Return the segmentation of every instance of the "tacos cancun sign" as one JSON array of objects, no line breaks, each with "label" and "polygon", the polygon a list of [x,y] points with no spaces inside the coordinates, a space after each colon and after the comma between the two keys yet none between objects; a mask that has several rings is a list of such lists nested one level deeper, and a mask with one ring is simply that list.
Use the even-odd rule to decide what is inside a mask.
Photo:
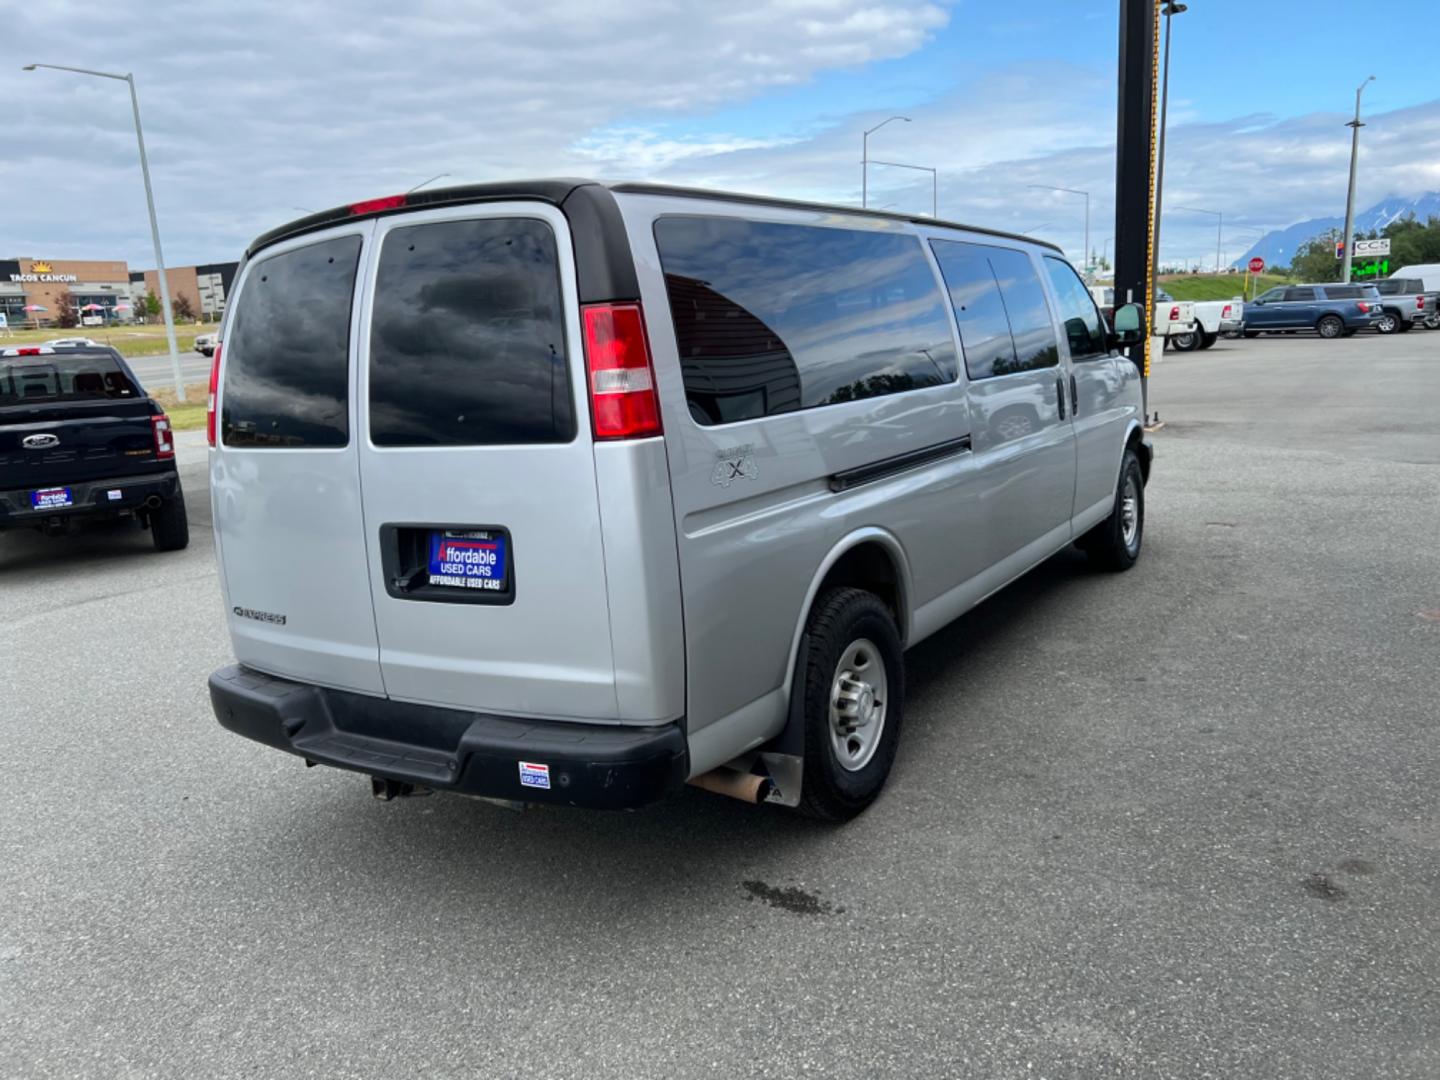
[{"label": "tacos cancun sign", "polygon": [[76,274],[55,273],[50,263],[38,260],[33,263],[29,273],[13,273],[9,275],[11,283],[75,283],[78,279]]}]

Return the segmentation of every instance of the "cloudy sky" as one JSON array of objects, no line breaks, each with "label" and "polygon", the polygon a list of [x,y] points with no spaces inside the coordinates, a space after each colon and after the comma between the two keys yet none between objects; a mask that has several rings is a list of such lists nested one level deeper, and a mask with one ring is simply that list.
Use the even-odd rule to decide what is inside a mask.
[{"label": "cloudy sky", "polygon": [[[153,263],[127,95],[123,83],[20,67],[34,61],[136,73],[168,263],[233,260],[255,234],[309,209],[402,190],[443,172],[447,183],[552,175],[658,180],[859,204],[861,131],[898,112],[908,116],[870,137],[873,158],[937,167],[942,217],[1043,235],[1083,257],[1084,199],[1026,187],[1042,183],[1090,191],[1091,245],[1098,250],[1113,233],[1116,0],[723,0],[488,0],[171,2],[126,6],[51,0],[10,10],[0,50],[0,94],[7,123],[0,163],[0,256],[124,258],[136,267]],[[1437,29],[1435,0],[1391,0],[1382,7],[1318,0],[1303,6],[1248,0],[1192,0],[1174,23],[1166,204],[1223,210],[1227,259],[1241,253],[1264,229],[1343,211],[1354,89],[1369,73],[1359,204],[1440,189],[1440,91],[1430,47],[1403,48],[1405,27]],[[1176,209],[1165,214],[1164,260],[1214,259],[1215,218]],[[928,212],[929,175],[876,165],[871,172],[870,205]]]}]

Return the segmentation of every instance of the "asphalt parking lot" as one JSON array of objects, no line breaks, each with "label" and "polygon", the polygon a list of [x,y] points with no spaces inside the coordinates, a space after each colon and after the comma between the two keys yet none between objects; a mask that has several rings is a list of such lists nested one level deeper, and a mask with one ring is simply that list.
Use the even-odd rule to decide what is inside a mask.
[{"label": "asphalt parking lot", "polygon": [[187,552],[158,556],[139,530],[56,539],[0,535],[0,642],[6,674],[1,720],[0,1069],[6,1076],[985,1077],[1434,1077],[1440,1074],[1440,553],[1440,332],[1385,338],[1224,340],[1209,352],[1166,357],[1150,385],[1161,419],[1142,564],[1119,578],[1093,573],[1078,554],[1061,555],[910,653],[907,731],[887,794],[852,825],[830,828],[697,792],[640,813],[512,811],[451,797],[372,802],[364,779],[303,764],[222,731],[210,715],[204,679],[228,658],[205,495],[203,435],[181,436],[194,539]]}]

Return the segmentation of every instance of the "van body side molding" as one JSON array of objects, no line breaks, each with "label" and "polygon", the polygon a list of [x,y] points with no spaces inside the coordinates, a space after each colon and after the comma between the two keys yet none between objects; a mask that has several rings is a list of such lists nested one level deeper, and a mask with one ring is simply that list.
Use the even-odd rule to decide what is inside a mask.
[{"label": "van body side molding", "polygon": [[861,466],[832,474],[828,480],[830,490],[837,493],[950,457],[971,452],[972,446],[971,436],[967,435],[962,437],[897,455]]}]

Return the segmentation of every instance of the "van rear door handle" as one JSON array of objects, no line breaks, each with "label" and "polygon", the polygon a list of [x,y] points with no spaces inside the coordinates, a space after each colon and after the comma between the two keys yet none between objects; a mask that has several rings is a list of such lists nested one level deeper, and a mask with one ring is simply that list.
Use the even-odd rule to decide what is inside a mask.
[{"label": "van rear door handle", "polygon": [[1078,415],[1078,399],[1077,382],[1073,372],[1069,378],[1071,401],[1071,410],[1072,418]]},{"label": "van rear door handle", "polygon": [[1066,419],[1066,406],[1063,376],[1057,376],[1056,383],[1058,411],[1060,420]]}]

